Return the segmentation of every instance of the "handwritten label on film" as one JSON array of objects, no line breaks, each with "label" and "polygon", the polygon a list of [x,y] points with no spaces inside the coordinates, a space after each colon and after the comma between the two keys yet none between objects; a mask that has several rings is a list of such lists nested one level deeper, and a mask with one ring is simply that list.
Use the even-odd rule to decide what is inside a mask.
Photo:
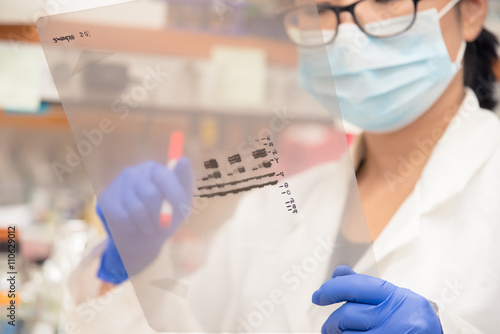
[{"label": "handwritten label on film", "polygon": [[[65,41],[69,43],[70,42],[75,40],[75,35],[71,34],[71,35],[62,36],[53,38],[54,43],[63,42]],[[77,34],[77,37],[82,38],[91,37],[90,31],[88,30],[84,30],[86,31],[82,31]]]}]

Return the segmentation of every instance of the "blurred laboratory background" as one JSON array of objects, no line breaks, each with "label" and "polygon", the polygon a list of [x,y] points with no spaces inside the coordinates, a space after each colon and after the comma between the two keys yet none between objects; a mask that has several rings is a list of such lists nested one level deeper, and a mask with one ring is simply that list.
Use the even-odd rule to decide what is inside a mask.
[{"label": "blurred laboratory background", "polygon": [[[61,310],[63,301],[63,281],[82,256],[89,245],[96,242],[103,233],[94,211],[95,195],[83,164],[76,155],[76,146],[36,32],[35,23],[39,17],[125,2],[118,0],[32,0],[15,1],[0,0],[0,307],[8,306],[7,262],[6,231],[9,226],[17,226],[16,240],[18,245],[16,262],[19,275],[16,300],[19,304],[16,327],[9,326],[4,318],[0,318],[0,334],[22,333],[45,334],[66,333]],[[157,1],[136,1],[136,8],[129,13],[131,23],[135,20],[138,12],[147,17],[151,28],[162,28],[170,16],[179,19],[178,26],[181,31],[185,23],[182,12],[189,13],[189,27],[198,25],[228,35],[239,35],[243,28],[239,23],[238,11],[245,11],[240,1],[219,0],[218,8],[213,6],[217,0],[182,0],[167,2]],[[242,138],[237,124],[231,127],[233,131],[218,132],[218,119],[201,119],[194,130],[206,145],[218,140],[231,142]],[[282,92],[283,101],[294,97],[294,89],[287,79],[288,71],[281,76],[275,75],[276,80],[268,83],[268,89]],[[303,149],[320,151],[329,139],[296,143],[290,137],[289,154],[297,154]],[[494,32],[500,34],[500,0],[490,0],[490,11],[487,26]],[[179,76],[179,84],[184,80],[196,80],[196,75],[201,75],[193,64],[187,64],[184,72],[174,73]],[[232,9],[231,22],[221,26],[218,11]],[[195,16],[196,12],[204,13],[208,10],[213,11],[213,20],[207,20],[207,15]],[[126,68],[113,71],[108,74],[120,76],[123,71],[134,71]],[[296,164],[295,173],[306,167]],[[68,161],[72,163],[62,169],[60,164]],[[348,132],[354,136],[356,131],[347,127]],[[257,115],[254,128],[260,127]],[[253,28],[259,30],[259,21]],[[265,94],[253,98],[266,98]],[[497,91],[500,97],[500,84]]]}]

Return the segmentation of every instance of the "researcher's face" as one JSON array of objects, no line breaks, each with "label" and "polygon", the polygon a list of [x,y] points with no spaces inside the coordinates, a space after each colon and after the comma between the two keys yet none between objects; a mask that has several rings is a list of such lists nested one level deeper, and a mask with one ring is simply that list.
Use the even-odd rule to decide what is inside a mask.
[{"label": "researcher's face", "polygon": [[[487,0],[461,0],[458,4],[443,17],[440,22],[443,37],[449,54],[452,60],[456,59],[462,41],[472,41],[476,39],[483,26],[487,11]],[[418,11],[424,11],[435,7],[439,11],[445,7],[451,0],[421,0],[418,4]],[[316,3],[328,3],[339,6],[345,6],[356,2],[352,0],[316,0]],[[342,12],[340,19],[340,23],[354,23],[354,20],[350,13]],[[364,0],[375,3],[379,2],[383,3],[389,1],[397,6],[398,1],[405,2],[409,0]],[[370,6],[360,6],[361,10],[369,11]],[[371,13],[364,12],[363,15],[369,16]]]}]

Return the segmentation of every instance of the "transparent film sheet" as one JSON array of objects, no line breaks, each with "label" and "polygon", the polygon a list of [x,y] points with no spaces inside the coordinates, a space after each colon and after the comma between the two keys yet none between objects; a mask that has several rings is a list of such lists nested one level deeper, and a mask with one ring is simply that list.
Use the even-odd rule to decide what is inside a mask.
[{"label": "transparent film sheet", "polygon": [[[302,49],[292,42],[294,30],[284,28],[284,13],[295,6],[311,6],[308,22],[289,22],[307,27],[307,38],[322,38],[314,1],[165,1],[165,23],[153,28],[145,15],[143,25],[138,17],[130,24],[130,3],[43,18],[36,22],[39,36],[77,145],[77,152],[69,152],[67,160],[56,165],[62,179],[80,159],[84,162],[110,230],[144,313],[127,316],[143,318],[157,332],[318,332],[333,308],[314,306],[311,301],[312,293],[329,279],[336,265],[347,264],[360,272],[376,276],[377,271],[337,102],[334,97],[321,104],[304,88],[301,62],[312,61],[319,66],[329,67],[325,47]],[[330,73],[325,73],[321,88],[332,93],[334,88]]]}]

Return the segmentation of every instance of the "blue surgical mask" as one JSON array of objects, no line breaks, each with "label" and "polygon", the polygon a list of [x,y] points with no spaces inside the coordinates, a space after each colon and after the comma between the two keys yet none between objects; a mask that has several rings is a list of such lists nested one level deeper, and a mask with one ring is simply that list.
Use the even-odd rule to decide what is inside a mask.
[{"label": "blue surgical mask", "polygon": [[[299,50],[299,73],[301,84],[322,104],[327,108],[334,106],[338,100],[343,119],[369,132],[385,133],[398,130],[413,122],[427,111],[440,97],[460,69],[466,45],[463,41],[456,61],[452,63],[442,36],[440,26],[440,20],[458,1],[454,0],[439,13],[434,9],[419,12],[413,26],[406,32],[397,36],[388,38],[375,38],[364,34],[356,24],[339,24],[338,34],[334,42],[326,47],[328,63],[320,51],[303,49]],[[390,29],[398,24],[398,19],[390,19],[378,24],[385,29]],[[335,87],[334,91],[331,82],[331,74]]]}]

